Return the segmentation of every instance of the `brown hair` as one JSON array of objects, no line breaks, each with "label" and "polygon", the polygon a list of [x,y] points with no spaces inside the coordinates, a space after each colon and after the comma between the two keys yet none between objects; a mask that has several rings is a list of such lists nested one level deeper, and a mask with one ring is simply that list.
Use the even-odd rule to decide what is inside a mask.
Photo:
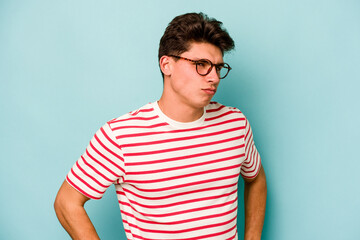
[{"label": "brown hair", "polygon": [[178,55],[188,50],[190,46],[191,42],[204,42],[212,44],[220,48],[222,54],[235,48],[235,45],[233,40],[228,33],[222,26],[222,22],[218,21],[214,18],[210,18],[206,15],[202,13],[188,13],[176,17],[169,23],[160,41],[158,57],[159,59],[164,55]]}]

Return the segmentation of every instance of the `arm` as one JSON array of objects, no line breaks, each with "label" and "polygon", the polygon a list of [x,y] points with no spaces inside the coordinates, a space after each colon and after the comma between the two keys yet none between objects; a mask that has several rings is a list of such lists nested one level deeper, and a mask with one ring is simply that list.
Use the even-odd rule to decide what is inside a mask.
[{"label": "arm", "polygon": [[245,182],[244,196],[245,210],[245,235],[244,240],[260,240],[264,221],[266,204],[267,189],[265,173],[262,166],[257,176],[253,179],[248,179],[244,178]]},{"label": "arm", "polygon": [[100,239],[97,234],[95,229],[88,216],[84,208],[84,203],[90,199],[88,198],[77,191],[70,185],[65,181],[60,188],[55,201],[54,206],[56,214],[61,224],[67,232],[68,232],[72,239],[79,239],[77,240],[86,239]]}]

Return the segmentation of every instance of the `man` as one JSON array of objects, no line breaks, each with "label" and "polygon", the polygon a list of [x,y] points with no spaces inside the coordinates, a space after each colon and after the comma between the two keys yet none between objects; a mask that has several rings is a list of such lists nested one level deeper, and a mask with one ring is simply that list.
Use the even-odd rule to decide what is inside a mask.
[{"label": "man", "polygon": [[83,207],[88,199],[100,199],[110,185],[115,184],[127,239],[238,239],[237,228],[237,189],[239,174],[245,179],[245,239],[260,239],[264,220],[266,197],[266,185],[265,174],[260,162],[260,157],[254,144],[250,125],[240,110],[211,101],[222,78],[226,77],[231,68],[223,60],[223,54],[234,48],[234,42],[226,31],[221,27],[222,23],[203,14],[190,13],[176,17],[168,26],[160,42],[159,55],[159,64],[163,75],[164,85],[163,93],[159,101],[148,104],[139,109],[107,122],[95,135],[84,153],[74,165],[60,189],[55,201],[55,211],[61,223],[73,239],[100,239]]}]

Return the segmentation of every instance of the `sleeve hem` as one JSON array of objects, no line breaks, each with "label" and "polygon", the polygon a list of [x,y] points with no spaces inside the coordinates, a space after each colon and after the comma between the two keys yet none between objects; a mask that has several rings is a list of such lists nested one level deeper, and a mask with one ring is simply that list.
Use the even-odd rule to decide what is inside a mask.
[{"label": "sleeve hem", "polygon": [[245,179],[253,180],[254,179],[258,176],[259,173],[261,168],[262,168],[262,165],[260,161],[259,166],[257,169],[257,170],[256,174],[249,177],[244,175],[245,174],[241,173],[241,176]]},{"label": "sleeve hem", "polygon": [[102,198],[102,196],[99,197],[93,196],[89,194],[84,191],[70,180],[67,175],[66,179],[67,183],[71,186],[77,191],[83,195],[91,199],[98,200]]}]

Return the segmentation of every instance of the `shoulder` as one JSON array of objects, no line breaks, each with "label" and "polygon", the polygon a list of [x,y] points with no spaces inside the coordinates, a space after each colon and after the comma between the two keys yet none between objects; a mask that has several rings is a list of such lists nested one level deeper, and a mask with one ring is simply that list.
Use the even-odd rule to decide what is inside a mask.
[{"label": "shoulder", "polygon": [[135,122],[138,124],[142,122],[146,122],[146,120],[151,120],[157,118],[157,116],[154,110],[152,103],[149,103],[137,109],[127,113],[123,115],[113,119],[107,122],[108,125],[112,126],[122,124],[120,125],[134,124]]},{"label": "shoulder", "polygon": [[208,118],[220,117],[233,118],[242,118],[243,120],[247,120],[246,119],[245,115],[241,112],[241,110],[235,107],[229,106],[224,105],[220,103],[212,101],[206,107],[206,113]]}]

